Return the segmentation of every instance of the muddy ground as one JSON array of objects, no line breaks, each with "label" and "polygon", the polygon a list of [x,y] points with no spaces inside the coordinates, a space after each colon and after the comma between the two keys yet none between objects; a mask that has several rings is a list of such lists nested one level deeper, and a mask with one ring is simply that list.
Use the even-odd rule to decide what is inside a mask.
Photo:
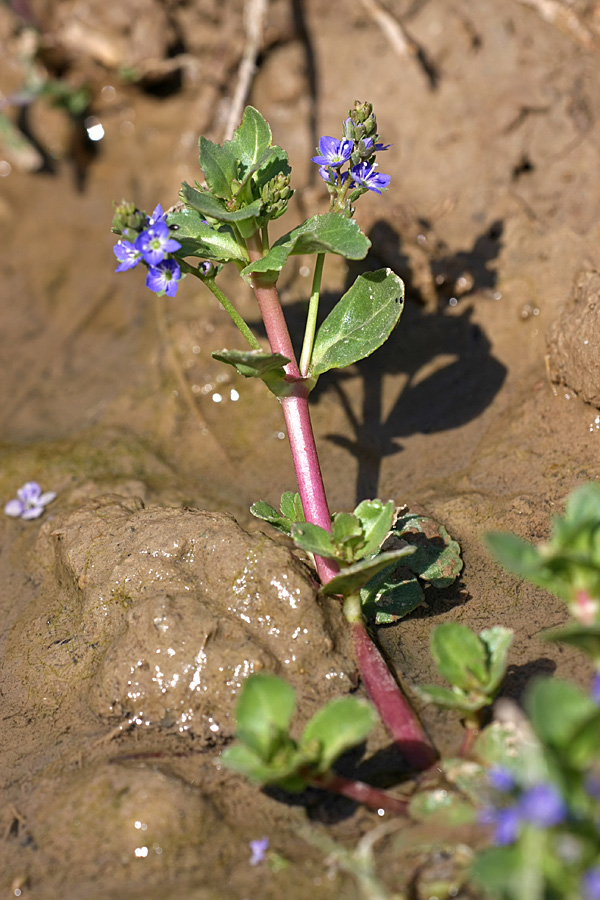
[{"label": "muddy ground", "polygon": [[[44,98],[3,109],[18,131],[0,136],[0,188],[2,355],[0,499],[3,505],[27,479],[59,493],[42,520],[1,520],[0,895],[62,900],[242,900],[360,898],[358,882],[327,856],[330,836],[349,848],[380,819],[315,791],[296,799],[258,792],[218,766],[219,750],[231,734],[231,708],[244,673],[258,667],[286,672],[298,689],[304,718],[325,699],[356,688],[354,667],[337,607],[316,601],[310,578],[285,544],[262,535],[247,510],[259,496],[273,503],[295,485],[280,410],[268,392],[211,359],[210,350],[237,346],[235,330],[208,294],[186,282],[173,301],[147,292],[140,272],[113,275],[112,199],[129,198],[148,210],[175,202],[180,181],[197,179],[197,136],[221,140],[247,38],[241,0],[137,0],[124,6],[88,0],[14,2],[0,7],[0,90],[8,98],[48,78],[91,91],[88,108],[71,117]],[[389,265],[406,280],[407,302],[401,324],[387,346],[361,365],[322,381],[312,407],[330,505],[339,511],[375,495],[424,509],[441,521],[463,546],[465,567],[459,586],[434,594],[405,622],[378,630],[406,685],[434,679],[427,648],[431,625],[453,619],[476,629],[503,623],[516,631],[505,695],[518,700],[532,674],[558,672],[585,684],[590,674],[579,653],[540,642],[539,631],[566,619],[562,603],[498,570],[482,550],[481,532],[505,528],[539,541],[572,487],[597,475],[600,393],[600,167],[600,5],[592,0],[547,4],[514,0],[388,0],[408,42],[404,50],[364,3],[271,0],[249,99],[271,123],[275,139],[289,151],[297,192],[282,231],[328,204],[310,157],[320,134],[337,134],[355,98],[374,102],[382,138],[393,145],[380,166],[393,177],[389,193],[362,198],[356,216],[374,246],[360,267],[326,263],[326,304],[361,270]],[[442,851],[470,836],[427,833],[415,826],[392,831],[382,843],[381,877],[389,889],[426,900],[436,879],[459,884],[460,853]],[[402,763],[381,730],[368,742],[365,775],[401,783]],[[301,258],[281,279],[282,296],[298,339],[310,280]],[[425,709],[424,719],[441,752],[456,752],[461,732],[453,718]],[[258,316],[250,292],[225,272],[223,282],[251,322]],[[269,835],[272,860],[251,868],[249,841]],[[104,138],[94,144],[86,137],[91,115],[104,126]]]}]

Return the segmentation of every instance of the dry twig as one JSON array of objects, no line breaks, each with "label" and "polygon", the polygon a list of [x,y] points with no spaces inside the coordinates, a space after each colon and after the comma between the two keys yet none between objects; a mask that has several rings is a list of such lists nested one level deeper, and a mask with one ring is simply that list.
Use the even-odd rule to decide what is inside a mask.
[{"label": "dry twig", "polygon": [[237,82],[223,135],[223,141],[230,140],[241,119],[244,108],[256,70],[256,62],[260,49],[268,0],[246,0],[244,11],[244,20],[246,32],[246,42],[243,55],[238,70]]}]

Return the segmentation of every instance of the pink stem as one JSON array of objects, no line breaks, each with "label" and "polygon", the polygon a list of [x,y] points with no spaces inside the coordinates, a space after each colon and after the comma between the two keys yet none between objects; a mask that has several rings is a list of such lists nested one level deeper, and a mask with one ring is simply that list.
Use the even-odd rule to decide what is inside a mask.
[{"label": "pink stem", "polygon": [[[288,378],[294,384],[290,395],[280,399],[285,419],[298,486],[306,521],[331,531],[331,519],[325,492],[308,405],[308,390],[303,382],[275,284],[262,282],[257,275],[253,280],[252,285],[261,313],[272,352],[281,353],[291,361],[284,367]],[[336,561],[315,556],[315,564],[322,583],[326,583],[339,573],[339,567]],[[264,255],[258,231],[247,243],[250,259],[254,261]]]},{"label": "pink stem", "polygon": [[311,782],[314,786],[328,790],[346,797],[375,810],[383,809],[387,812],[406,816],[408,812],[408,801],[393,796],[363,782],[351,780],[333,773],[329,773],[314,778]]},{"label": "pink stem", "polygon": [[398,684],[376,646],[369,636],[363,623],[354,622],[352,626],[355,651],[361,675],[367,691],[380,714],[381,718],[409,764],[420,770],[424,770],[433,764],[437,757],[436,752],[426,735],[403,694]]},{"label": "pink stem", "polygon": [[[293,388],[289,395],[281,399],[299,491],[306,520],[331,532],[331,520],[323,483],[308,406],[308,391],[301,376],[275,283],[263,282],[258,274],[251,281],[261,313],[272,352],[279,352],[291,361],[284,368]],[[395,680],[362,623],[353,623],[354,640],[359,668],[367,690],[392,736],[400,745],[408,763],[419,769],[428,768],[436,758],[436,753],[417,720]],[[340,570],[335,561],[315,556],[315,564],[322,583],[327,584]],[[247,242],[249,257],[252,262],[264,256],[260,233],[256,232]]]}]

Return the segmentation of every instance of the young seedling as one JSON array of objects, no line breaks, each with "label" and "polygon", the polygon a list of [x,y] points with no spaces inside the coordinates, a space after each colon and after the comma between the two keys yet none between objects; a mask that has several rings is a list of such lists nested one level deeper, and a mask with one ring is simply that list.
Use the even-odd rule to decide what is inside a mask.
[{"label": "young seedling", "polygon": [[463,755],[468,752],[482,725],[482,713],[493,701],[505,675],[507,663],[507,653],[513,639],[513,631],[500,626],[484,629],[478,637],[467,627],[458,623],[444,623],[433,629],[431,637],[431,651],[439,673],[450,683],[451,688],[435,685],[418,686],[417,691],[424,700],[445,708],[455,709],[462,715],[467,730],[462,750]]},{"label": "young seedling", "polygon": [[[408,735],[405,755],[415,767],[427,768],[436,755],[365,629],[360,608],[360,590],[370,578],[401,557],[385,554],[374,561],[383,539],[380,509],[355,511],[359,526],[347,513],[336,517],[332,526],[309,413],[308,398],[318,379],[331,369],[349,366],[375,352],[388,338],[398,322],[403,309],[404,287],[399,277],[386,268],[360,275],[318,328],[320,288],[325,257],[329,252],[354,261],[365,257],[371,243],[353,219],[355,202],[367,191],[379,194],[389,186],[390,177],[377,171],[376,155],[390,148],[378,142],[376,119],[370,103],[356,103],[344,122],[342,139],[322,137],[314,160],[331,196],[329,212],[311,217],[270,244],[268,224],[285,213],[292,193],[287,153],[273,142],[270,127],[257,110],[248,106],[232,139],[220,145],[200,137],[200,163],[206,183],[182,186],[179,205],[165,213],[159,204],[150,216],[124,200],[116,209],[112,230],[121,236],[114,249],[120,273],[141,265],[147,268],[146,285],[159,295],[176,296],[180,281],[189,275],[201,280],[230,316],[247,345],[242,349],[222,349],[212,355],[245,377],[260,378],[282,404],[298,486],[299,502],[291,493],[284,495],[281,514],[261,501],[253,507],[262,518],[284,527],[300,545],[311,553],[324,590],[345,596],[345,607],[353,624],[358,660],[365,683],[384,720],[398,740]],[[276,287],[279,276],[290,256],[314,254],[316,260],[301,356],[296,358]],[[232,302],[215,282],[223,265],[231,263],[254,292],[270,345],[264,349]]]},{"label": "young seedling", "polygon": [[255,673],[245,681],[236,706],[236,742],[224,751],[221,758],[224,765],[246,776],[249,780],[262,786],[274,786],[293,793],[300,792],[310,785],[333,791],[375,809],[382,809],[405,815],[407,803],[361,782],[353,781],[336,774],[332,768],[339,756],[364,741],[375,724],[376,716],[371,706],[360,699],[348,697],[332,700],[309,720],[297,741],[290,736],[290,727],[295,707],[295,691],[285,680],[266,673]]},{"label": "young seedling", "polygon": [[486,535],[486,543],[497,561],[512,573],[554,594],[564,600],[574,621],[565,626],[543,633],[546,640],[568,643],[586,652],[591,658],[596,670],[600,673],[600,485],[595,481],[580,486],[571,493],[566,502],[564,517],[554,517],[550,539],[546,542],[534,545],[510,533],[490,533]]}]

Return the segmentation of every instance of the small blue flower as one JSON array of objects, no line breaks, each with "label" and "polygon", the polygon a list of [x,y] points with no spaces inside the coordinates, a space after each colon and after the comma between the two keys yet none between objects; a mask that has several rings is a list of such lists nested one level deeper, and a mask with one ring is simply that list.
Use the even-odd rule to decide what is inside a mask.
[{"label": "small blue flower", "polygon": [[381,143],[378,143],[373,146],[373,137],[366,137],[361,140],[366,150],[372,150],[373,153],[388,150],[392,145],[385,145]]},{"label": "small blue flower", "polygon": [[330,136],[322,136],[319,141],[319,147],[320,155],[312,157],[312,161],[321,166],[341,167],[349,160],[353,150],[353,143],[349,140],[344,140],[340,141]]},{"label": "small blue flower", "polygon": [[163,261],[168,254],[176,251],[181,248],[181,244],[172,238],[171,239],[168,227],[164,221],[158,220],[151,225],[138,236],[135,243],[135,249],[141,253],[144,260],[149,266],[156,266]]},{"label": "small blue flower", "polygon": [[479,818],[479,822],[484,825],[493,825],[495,828],[494,839],[496,844],[502,846],[510,845],[515,842],[519,834],[521,820],[521,816],[518,807],[513,805],[505,808],[499,808],[489,807],[481,811]]},{"label": "small blue flower", "polygon": [[163,213],[162,207],[159,202],[155,208],[152,214],[148,219],[148,225],[152,226],[160,222],[166,224],[166,213]]},{"label": "small blue flower", "polygon": [[542,828],[548,828],[556,825],[563,821],[567,814],[567,808],[559,791],[553,785],[541,783],[525,791],[519,800],[518,807],[523,820]]},{"label": "small blue flower", "polygon": [[598,705],[600,705],[600,672],[596,672],[592,679],[592,683],[590,693],[592,700]]},{"label": "small blue flower", "polygon": [[120,263],[115,272],[122,272],[133,268],[138,265],[142,258],[141,252],[137,250],[134,244],[126,240],[119,240],[113,248],[114,253]]},{"label": "small blue flower", "polygon": [[40,485],[35,482],[27,482],[17,492],[17,498],[10,501],[6,504],[4,510],[6,515],[17,518],[19,517],[25,520],[29,520],[37,518],[44,512],[45,506],[54,500],[57,496],[55,492],[48,492],[42,493]]},{"label": "small blue flower", "polygon": [[588,795],[589,796],[597,801],[600,801],[600,778],[596,775],[592,773],[588,773],[585,778],[585,789]]},{"label": "small blue flower", "polygon": [[370,165],[364,161],[351,168],[350,172],[353,179],[357,184],[379,194],[388,187],[391,180],[391,176],[381,173],[375,172],[376,164]]},{"label": "small blue flower", "polygon": [[512,791],[515,787],[515,781],[511,772],[507,769],[499,766],[491,769],[488,774],[488,780],[491,786],[496,790],[504,793]]},{"label": "small blue flower", "polygon": [[146,282],[147,287],[158,294],[163,293],[172,298],[177,293],[178,283],[181,277],[181,271],[179,266],[174,259],[165,259],[156,266],[151,266],[148,271]]},{"label": "small blue flower", "polygon": [[[321,166],[319,169],[319,174],[323,180],[329,183],[333,183],[330,174],[328,166]],[[339,184],[344,185],[350,175],[347,171],[342,173],[338,172],[339,182],[334,182]],[[351,183],[350,187],[354,186]]]},{"label": "small blue flower", "polygon": [[249,863],[253,866],[257,865],[265,859],[266,852],[269,846],[269,837],[263,837],[263,838],[255,840],[249,842],[250,849],[252,855]]},{"label": "small blue flower", "polygon": [[587,871],[583,876],[581,882],[581,890],[584,900],[600,900],[600,866],[594,866]]}]

